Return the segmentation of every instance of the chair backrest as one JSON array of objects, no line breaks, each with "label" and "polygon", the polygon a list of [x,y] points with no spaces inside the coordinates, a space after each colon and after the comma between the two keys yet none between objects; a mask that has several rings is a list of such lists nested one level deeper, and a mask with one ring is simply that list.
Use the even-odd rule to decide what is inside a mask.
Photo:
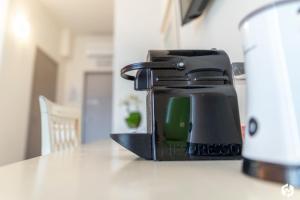
[{"label": "chair backrest", "polygon": [[80,112],[76,109],[55,104],[43,96],[39,97],[41,116],[42,138],[42,156],[56,151],[71,149],[77,146],[81,143],[80,116]]}]

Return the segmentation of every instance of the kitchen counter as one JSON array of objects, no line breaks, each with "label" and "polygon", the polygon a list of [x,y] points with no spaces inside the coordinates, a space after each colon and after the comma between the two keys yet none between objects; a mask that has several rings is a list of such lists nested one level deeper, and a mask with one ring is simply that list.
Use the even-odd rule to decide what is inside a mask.
[{"label": "kitchen counter", "polygon": [[[169,162],[147,161],[140,159],[117,144],[107,140],[88,145],[84,145],[76,149],[62,152],[54,153],[47,156],[43,156],[9,165],[0,168],[0,199],[3,200],[77,200],[94,200],[125,199],[132,200],[136,199],[143,200],[152,200],[175,199],[186,200],[190,199],[217,200],[264,200],[268,199],[277,200],[288,199],[281,194],[281,184],[270,183],[251,178],[246,176],[241,173],[241,161],[199,161]],[[290,199],[300,199],[300,190],[295,190],[294,194]]]}]

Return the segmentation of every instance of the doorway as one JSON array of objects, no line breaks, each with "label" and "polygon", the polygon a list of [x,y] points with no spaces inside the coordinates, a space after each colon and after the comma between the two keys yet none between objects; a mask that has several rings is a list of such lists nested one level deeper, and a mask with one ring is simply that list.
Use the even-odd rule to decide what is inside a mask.
[{"label": "doorway", "polygon": [[41,122],[39,102],[39,96],[42,95],[46,97],[52,101],[55,101],[56,97],[56,88],[57,78],[58,64],[44,52],[41,49],[37,48],[36,53],[34,68],[34,72],[32,84],[31,102],[30,111],[29,122],[27,143],[26,156],[27,159],[42,155],[41,154]]},{"label": "doorway", "polygon": [[83,116],[82,139],[83,143],[88,143],[99,140],[108,138],[111,131],[112,121],[112,72],[87,72],[84,76],[84,86],[83,109]]}]

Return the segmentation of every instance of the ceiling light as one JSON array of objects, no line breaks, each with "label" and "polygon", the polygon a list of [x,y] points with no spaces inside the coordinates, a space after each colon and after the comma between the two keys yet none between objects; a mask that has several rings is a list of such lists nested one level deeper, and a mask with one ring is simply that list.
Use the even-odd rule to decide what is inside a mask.
[{"label": "ceiling light", "polygon": [[27,19],[24,15],[19,14],[15,16],[13,20],[13,31],[16,37],[20,39],[24,40],[28,38],[30,33],[30,27],[29,23]]}]

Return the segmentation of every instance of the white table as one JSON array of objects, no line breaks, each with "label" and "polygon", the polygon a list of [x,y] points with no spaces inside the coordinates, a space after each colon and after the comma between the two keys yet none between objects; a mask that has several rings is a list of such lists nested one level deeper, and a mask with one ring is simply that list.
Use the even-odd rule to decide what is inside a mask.
[{"label": "white table", "polygon": [[[287,199],[281,195],[281,185],[257,180],[246,176],[241,173],[241,161],[196,161],[174,162],[163,162],[147,161],[140,159],[115,143],[108,141],[104,141],[89,145],[83,146],[73,151],[61,152],[24,161],[14,164],[6,166],[0,168],[0,200],[49,200],[91,200],[126,199],[131,200],[135,199],[142,200],[147,199],[156,200],[173,199],[187,200],[191,199],[204,200],[278,200]],[[297,190],[291,199],[300,199],[300,190]]]}]

